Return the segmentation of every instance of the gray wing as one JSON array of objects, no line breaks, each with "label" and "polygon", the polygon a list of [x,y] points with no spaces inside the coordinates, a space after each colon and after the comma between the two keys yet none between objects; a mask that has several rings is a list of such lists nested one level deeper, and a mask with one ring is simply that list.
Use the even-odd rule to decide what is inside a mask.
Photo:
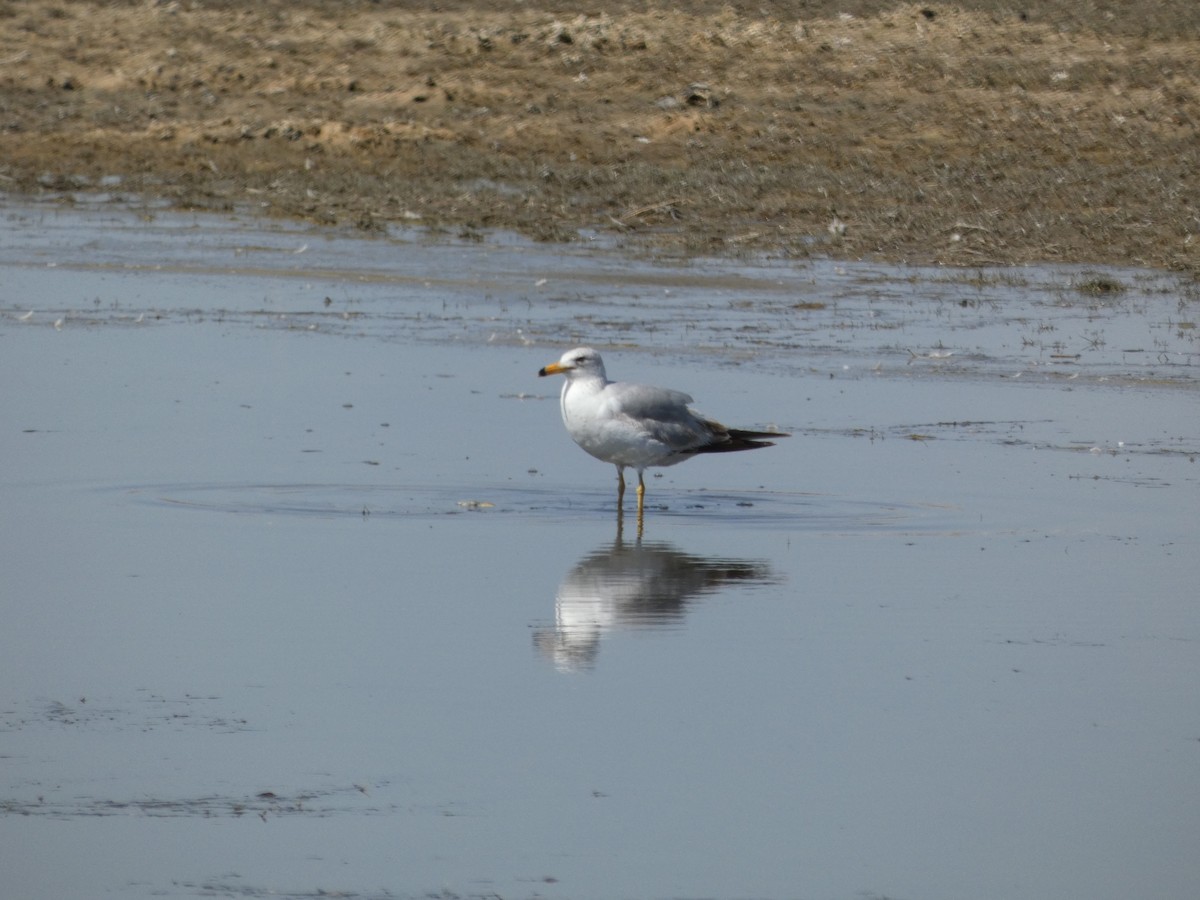
[{"label": "gray wing", "polygon": [[620,412],[638,419],[673,420],[691,415],[687,405],[694,401],[692,397],[682,392],[653,386],[621,382],[614,382],[607,386]]},{"label": "gray wing", "polygon": [[651,437],[680,452],[691,450],[711,443],[715,436],[709,423],[688,407],[694,398],[682,392],[653,386],[628,383],[612,383],[607,387],[613,394],[614,407],[620,414],[634,421]]}]

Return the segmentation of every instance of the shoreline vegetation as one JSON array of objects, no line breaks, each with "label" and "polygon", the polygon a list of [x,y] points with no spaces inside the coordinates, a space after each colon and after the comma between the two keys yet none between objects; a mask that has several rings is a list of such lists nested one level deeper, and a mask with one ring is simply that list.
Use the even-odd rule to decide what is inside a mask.
[{"label": "shoreline vegetation", "polygon": [[1193,0],[1150,0],[1146,3],[983,0],[950,4],[796,2],[667,4],[657,0],[591,5],[493,0],[414,4],[342,0],[123,2],[16,0],[0,8],[0,190],[37,196],[97,191],[161,200],[182,209],[241,210],[377,231],[395,223],[472,232],[505,228],[548,241],[569,240],[586,230],[616,234],[638,250],[667,255],[763,253],[965,266],[1058,262],[1156,267],[1200,275],[1200,10]]}]

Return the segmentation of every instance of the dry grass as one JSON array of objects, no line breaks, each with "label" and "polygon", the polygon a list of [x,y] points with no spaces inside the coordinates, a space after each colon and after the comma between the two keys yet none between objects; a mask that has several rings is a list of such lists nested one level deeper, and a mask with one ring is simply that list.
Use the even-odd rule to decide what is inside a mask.
[{"label": "dry grass", "polygon": [[1125,3],[965,2],[952,6],[834,2],[676,5],[617,2],[604,14],[548,12],[511,0],[424,5],[340,2],[102,4],[28,1],[8,3],[0,14],[0,176],[12,189],[62,191],[121,175],[123,189],[208,209],[254,204],[277,214],[377,228],[392,222],[512,228],[557,241],[588,227],[615,230],[663,251],[821,253],[964,264],[1053,260],[1200,268],[1200,12],[1192,0]]}]

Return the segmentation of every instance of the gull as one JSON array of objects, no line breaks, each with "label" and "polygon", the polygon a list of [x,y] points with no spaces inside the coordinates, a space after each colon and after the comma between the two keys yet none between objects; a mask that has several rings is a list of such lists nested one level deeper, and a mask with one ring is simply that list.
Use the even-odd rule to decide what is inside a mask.
[{"label": "gull", "polygon": [[632,466],[638,473],[638,518],[640,524],[644,503],[644,470],[649,467],[667,467],[687,460],[698,454],[758,449],[774,445],[767,439],[791,436],[780,432],[750,431],[729,428],[688,408],[693,398],[684,393],[662,387],[609,381],[600,353],[583,346],[566,352],[559,360],[540,369],[539,376],[562,374],[567,376],[561,394],[561,413],[568,433],[580,447],[595,458],[616,465],[618,476],[618,510],[622,505],[625,488],[624,469]]}]

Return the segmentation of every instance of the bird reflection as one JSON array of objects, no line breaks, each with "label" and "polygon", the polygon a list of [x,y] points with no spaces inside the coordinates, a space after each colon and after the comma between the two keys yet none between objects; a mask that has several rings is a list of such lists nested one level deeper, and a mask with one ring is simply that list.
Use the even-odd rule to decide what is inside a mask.
[{"label": "bird reflection", "polygon": [[555,596],[555,627],[539,629],[534,634],[534,645],[562,671],[574,671],[593,667],[603,634],[618,629],[645,629],[679,627],[691,600],[715,592],[730,582],[766,583],[773,579],[767,562],[703,557],[686,554],[663,542],[624,543],[619,533],[616,541],[585,556],[565,577]]}]

